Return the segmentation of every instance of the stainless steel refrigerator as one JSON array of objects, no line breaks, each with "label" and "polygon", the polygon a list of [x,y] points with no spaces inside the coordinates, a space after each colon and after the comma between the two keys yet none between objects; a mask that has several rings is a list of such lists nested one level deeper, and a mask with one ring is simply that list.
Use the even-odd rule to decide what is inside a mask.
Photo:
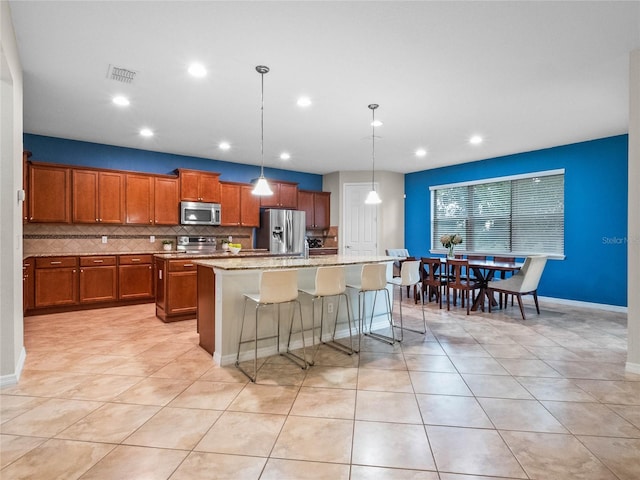
[{"label": "stainless steel refrigerator", "polygon": [[257,234],[257,248],[267,248],[271,254],[304,254],[305,250],[306,225],[304,211],[277,209],[266,209],[261,212],[260,225]]}]

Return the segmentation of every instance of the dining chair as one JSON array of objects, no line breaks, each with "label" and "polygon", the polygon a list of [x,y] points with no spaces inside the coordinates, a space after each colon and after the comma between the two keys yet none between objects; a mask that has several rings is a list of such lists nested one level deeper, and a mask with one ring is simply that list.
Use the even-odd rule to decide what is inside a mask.
[{"label": "dining chair", "polygon": [[[300,289],[299,291],[312,297],[312,347],[315,347],[316,315],[316,300],[320,300],[320,332],[318,346],[322,343],[333,347],[338,350],[350,355],[356,352],[353,347],[352,321],[351,309],[349,303],[349,299],[346,293],[345,269],[344,266],[328,266],[316,268],[315,283],[313,289]],[[344,298],[347,312],[347,321],[349,332],[349,346],[335,340],[335,336],[339,317],[341,298]],[[324,329],[325,303],[328,298],[336,298],[337,302],[335,310],[335,319],[333,327],[333,331],[329,340],[325,342],[323,333]],[[310,365],[314,364],[317,351],[317,346],[314,351]]]},{"label": "dining chair", "polygon": [[[525,314],[522,302],[522,295],[533,295],[537,313],[540,314],[537,293],[538,286],[547,261],[547,257],[543,255],[527,257],[520,271],[507,279],[487,282],[487,290],[490,296],[495,291],[500,293],[511,294],[517,297],[520,310],[523,320],[527,320]],[[491,302],[489,302],[489,312],[491,312]]]},{"label": "dining chair", "polygon": [[[276,270],[266,270],[261,273],[259,284],[259,293],[245,293],[241,327],[235,366],[240,370],[255,384],[257,376],[257,363],[258,341],[276,338],[277,352],[305,370],[308,366],[305,348],[301,306],[298,297],[297,277],[298,273],[296,269],[280,269]],[[270,305],[277,315],[277,334],[258,338],[260,312]],[[280,307],[284,304],[292,304],[290,310],[289,333],[286,354],[280,353]],[[303,352],[302,357],[292,353],[290,349],[294,315],[296,305],[299,314],[300,326],[299,332],[302,338],[302,346]],[[255,330],[253,338],[242,340],[245,327],[245,318],[247,303],[251,301],[255,303]],[[240,363],[241,346],[247,343],[254,343],[253,370],[253,376],[243,368]]]},{"label": "dining chair", "polygon": [[[376,264],[364,264],[362,268],[361,275],[359,283],[350,283],[346,286],[358,292],[358,312],[360,337],[364,334],[373,338],[393,345],[395,342],[395,335],[393,326],[391,301],[387,287],[387,264],[382,263]],[[389,320],[389,326],[391,329],[391,337],[371,331],[377,297],[379,292],[384,292],[386,300],[387,311],[386,314]],[[366,301],[367,293],[373,293],[373,300],[371,304],[371,313],[368,333],[364,331],[366,315]],[[359,337],[359,347],[362,340]]]},{"label": "dining chair", "polygon": [[[515,263],[516,258],[512,256],[494,256],[493,259],[496,262]],[[500,293],[499,302],[502,309],[503,301],[504,296],[504,306],[506,307],[508,300],[509,295],[507,294]],[[502,270],[500,273],[500,279],[504,280],[509,272]],[[513,307],[513,294],[511,297],[511,304]]]},{"label": "dining chair", "polygon": [[405,328],[416,333],[426,334],[426,322],[424,310],[424,302],[421,302],[422,315],[423,321],[423,330],[416,330],[408,327],[404,327],[403,321],[402,304],[402,288],[405,287],[409,288],[413,285],[415,293],[422,281],[420,275],[420,261],[416,260],[406,260],[402,262],[400,277],[394,277],[387,282],[390,284],[399,287],[400,297],[399,301],[400,321],[400,341],[403,341],[403,333]]},{"label": "dining chair", "polygon": [[425,294],[429,303],[433,295],[435,295],[435,301],[439,302],[439,308],[442,309],[442,296],[443,290],[446,286],[447,282],[446,274],[444,273],[445,267],[440,258],[422,257],[421,260],[422,287],[423,303]]},{"label": "dining chair", "polygon": [[479,280],[471,276],[470,272],[469,263],[467,259],[460,260],[456,259],[447,259],[447,273],[448,279],[446,287],[447,295],[447,310],[450,310],[451,289],[454,293],[453,302],[456,307],[456,292],[460,291],[461,305],[464,309],[466,303],[467,315],[469,315],[471,303],[475,301],[475,291],[481,288],[481,284]]}]

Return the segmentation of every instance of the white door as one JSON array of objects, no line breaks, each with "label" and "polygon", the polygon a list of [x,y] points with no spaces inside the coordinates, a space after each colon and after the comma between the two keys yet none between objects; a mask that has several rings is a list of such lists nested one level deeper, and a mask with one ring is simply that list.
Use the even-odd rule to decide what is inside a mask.
[{"label": "white door", "polygon": [[371,188],[371,183],[344,183],[344,218],[343,251],[345,255],[355,256],[368,255],[377,255],[377,219],[378,205],[365,205],[365,200]]}]

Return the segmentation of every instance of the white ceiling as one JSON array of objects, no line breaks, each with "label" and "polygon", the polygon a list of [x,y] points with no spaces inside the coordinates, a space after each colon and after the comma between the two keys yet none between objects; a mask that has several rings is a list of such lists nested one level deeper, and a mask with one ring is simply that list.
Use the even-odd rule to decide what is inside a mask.
[{"label": "white ceiling", "polygon": [[[265,77],[265,166],[322,174],[342,170],[371,169],[371,103],[381,104],[375,116],[384,123],[376,132],[376,169],[405,173],[625,133],[628,129],[628,52],[640,46],[640,2],[565,2],[362,2],[140,1],[47,1],[10,1],[24,75],[24,132],[256,165],[260,165],[260,77],[254,66],[264,64],[272,70]],[[134,84],[127,85],[105,78],[109,64],[138,71]],[[203,80],[191,77],[185,70],[192,61],[203,62],[209,73]],[[132,105],[124,109],[110,103],[114,94],[129,95]],[[304,93],[314,104],[304,110],[296,105],[296,99]],[[467,142],[472,133],[484,135],[485,143],[474,147]],[[141,138],[137,132],[145,125],[157,133],[151,138]],[[224,152],[216,147],[221,140],[230,141],[232,149]],[[423,159],[413,154],[420,146],[429,152]],[[286,163],[277,158],[286,149],[292,156]]]}]

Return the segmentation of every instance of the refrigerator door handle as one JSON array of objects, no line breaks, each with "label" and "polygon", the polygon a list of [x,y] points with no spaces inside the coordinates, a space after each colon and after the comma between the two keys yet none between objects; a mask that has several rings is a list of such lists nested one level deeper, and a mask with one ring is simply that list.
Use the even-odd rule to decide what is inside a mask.
[{"label": "refrigerator door handle", "polygon": [[286,252],[291,254],[292,250],[292,240],[293,232],[292,213],[289,211],[285,212],[286,230]]}]

